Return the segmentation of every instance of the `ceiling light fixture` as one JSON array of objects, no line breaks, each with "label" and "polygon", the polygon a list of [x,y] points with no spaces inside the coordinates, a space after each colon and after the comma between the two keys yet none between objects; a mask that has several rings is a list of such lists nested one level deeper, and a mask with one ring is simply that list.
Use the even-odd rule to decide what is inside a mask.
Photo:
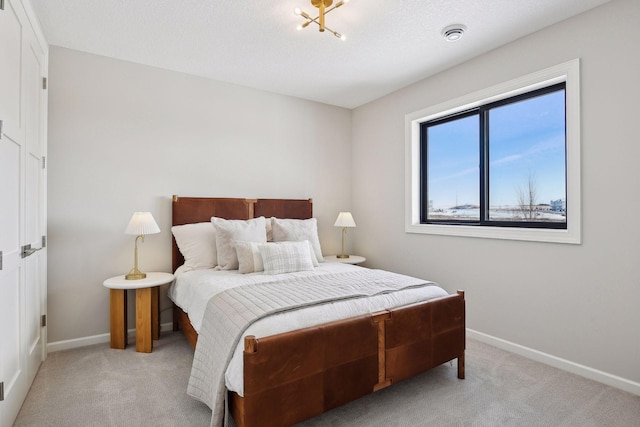
[{"label": "ceiling light fixture", "polygon": [[333,0],[311,0],[311,4],[315,7],[319,9],[319,15],[315,18],[313,18],[308,14],[298,7],[294,9],[294,14],[301,16],[305,19],[305,22],[296,27],[299,31],[307,27],[312,21],[319,25],[319,31],[324,33],[325,29],[341,40],[346,40],[345,36],[331,29],[325,25],[325,15],[335,9],[349,2],[349,0],[339,0],[332,8]]},{"label": "ceiling light fixture", "polygon": [[450,42],[454,42],[460,40],[463,36],[466,29],[464,25],[459,24],[455,24],[445,27],[442,31],[442,35],[446,41]]}]

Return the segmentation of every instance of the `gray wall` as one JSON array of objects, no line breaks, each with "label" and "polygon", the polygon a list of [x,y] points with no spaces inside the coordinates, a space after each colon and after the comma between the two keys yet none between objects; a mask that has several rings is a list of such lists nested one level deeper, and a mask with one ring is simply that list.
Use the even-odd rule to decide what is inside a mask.
[{"label": "gray wall", "polygon": [[[132,267],[134,238],[123,233],[133,211],[151,211],[162,230],[161,234],[147,236],[140,248],[139,263],[142,271],[171,271],[170,247],[171,195],[221,197],[313,198],[324,253],[335,254],[340,250],[340,231],[332,226],[339,211],[350,209],[350,157],[351,110],[255,90],[52,46],[50,55],[49,116],[49,252],[48,289],[49,343],[109,333],[109,291],[101,285],[106,278],[125,273]],[[169,300],[162,299],[162,322],[171,320]],[[129,326],[135,328],[135,317],[130,309]]]},{"label": "gray wall", "polygon": [[[640,25],[640,3],[636,0],[618,0],[524,38],[354,110],[353,119],[353,214],[359,220],[355,252],[367,256],[370,265],[438,281],[449,291],[466,289],[468,327],[483,334],[635,382],[640,382],[640,227],[639,167],[638,104],[640,97]],[[570,60],[581,57],[582,145],[582,245],[572,245],[411,234],[404,233],[404,190],[405,182],[404,115],[434,105]]]}]

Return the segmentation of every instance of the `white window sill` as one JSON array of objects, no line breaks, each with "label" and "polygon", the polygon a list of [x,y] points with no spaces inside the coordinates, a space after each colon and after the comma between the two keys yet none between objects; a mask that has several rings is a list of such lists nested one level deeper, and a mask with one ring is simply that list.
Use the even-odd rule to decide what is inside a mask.
[{"label": "white window sill", "polygon": [[404,230],[408,233],[412,233],[468,237],[531,241],[558,243],[580,244],[580,234],[574,230],[568,229],[550,229],[503,227],[469,226],[459,225],[423,224],[408,224]]}]

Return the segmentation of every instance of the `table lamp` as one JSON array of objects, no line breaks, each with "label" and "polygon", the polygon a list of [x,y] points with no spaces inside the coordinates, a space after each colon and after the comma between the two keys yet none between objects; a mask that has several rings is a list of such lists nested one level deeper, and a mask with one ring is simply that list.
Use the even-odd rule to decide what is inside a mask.
[{"label": "table lamp", "polygon": [[356,227],[354,220],[350,212],[340,212],[334,225],[334,226],[338,227],[342,227],[342,251],[340,255],[337,255],[337,258],[349,258],[349,255],[344,255],[344,241],[347,228],[351,228]]},{"label": "table lamp", "polygon": [[126,280],[137,280],[146,278],[146,273],[139,272],[138,265],[138,249],[137,244],[140,237],[144,243],[144,236],[148,234],[156,234],[161,232],[155,220],[150,212],[135,212],[132,217],[125,231],[125,234],[136,235],[134,254],[134,266],[125,277]]}]

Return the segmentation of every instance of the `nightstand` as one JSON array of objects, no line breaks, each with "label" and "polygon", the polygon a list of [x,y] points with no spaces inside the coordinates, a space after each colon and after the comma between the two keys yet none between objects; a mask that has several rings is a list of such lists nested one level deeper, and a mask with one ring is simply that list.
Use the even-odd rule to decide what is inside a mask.
[{"label": "nightstand", "polygon": [[153,340],[158,340],[160,331],[159,312],[159,286],[171,283],[174,279],[174,275],[170,273],[158,272],[147,273],[147,278],[136,280],[126,280],[124,275],[110,278],[104,281],[103,285],[110,289],[110,336],[111,348],[124,349],[127,344],[127,290],[135,288],[136,294],[136,351],[148,353],[152,352]]},{"label": "nightstand", "polygon": [[331,255],[333,256],[324,256],[324,260],[327,262],[337,262],[349,264],[358,264],[362,263],[366,261],[366,258],[362,256],[352,255],[351,255],[347,258],[339,258],[335,255]]}]

